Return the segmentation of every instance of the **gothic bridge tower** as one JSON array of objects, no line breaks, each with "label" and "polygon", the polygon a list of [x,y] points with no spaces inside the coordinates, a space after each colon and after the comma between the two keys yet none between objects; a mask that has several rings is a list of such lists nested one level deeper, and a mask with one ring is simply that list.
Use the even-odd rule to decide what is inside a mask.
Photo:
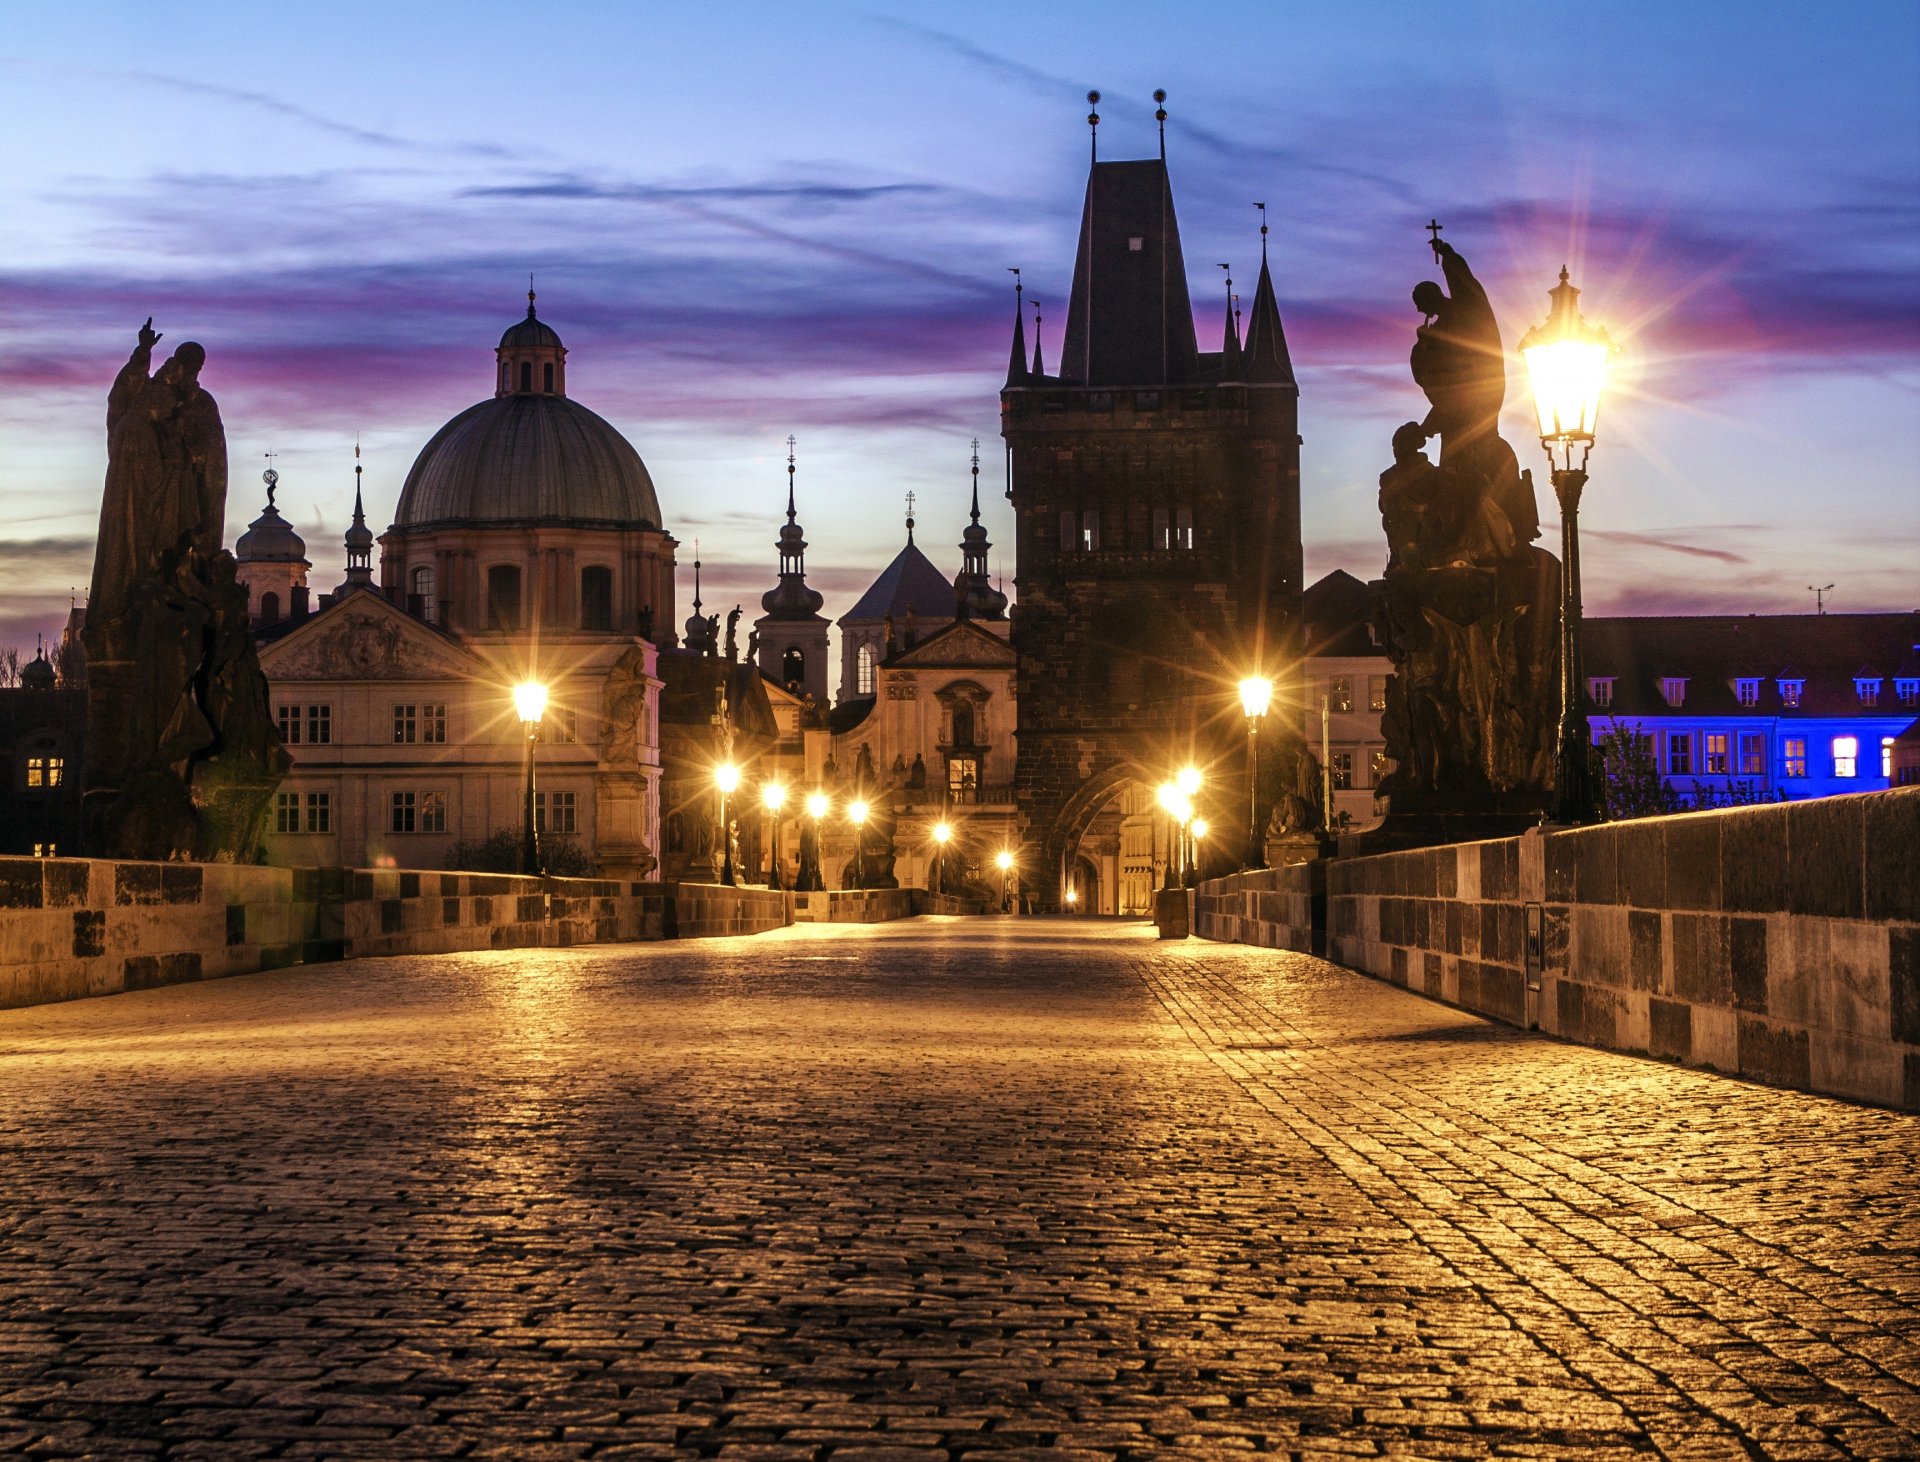
[{"label": "gothic bridge tower", "polygon": [[1017,291],[1014,347],[1001,403],[1017,532],[1013,643],[1019,655],[1016,789],[1029,883],[1040,909],[1057,909],[1080,835],[1129,782],[1152,788],[1188,759],[1203,767],[1209,780],[1200,800],[1220,848],[1246,847],[1246,733],[1235,682],[1256,669],[1280,681],[1261,752],[1279,751],[1289,673],[1296,665],[1302,586],[1297,391],[1265,251],[1243,345],[1228,285],[1221,350],[1199,351],[1165,155],[1157,160],[1092,162],[1058,371],[1045,374],[1037,337],[1029,364]]}]

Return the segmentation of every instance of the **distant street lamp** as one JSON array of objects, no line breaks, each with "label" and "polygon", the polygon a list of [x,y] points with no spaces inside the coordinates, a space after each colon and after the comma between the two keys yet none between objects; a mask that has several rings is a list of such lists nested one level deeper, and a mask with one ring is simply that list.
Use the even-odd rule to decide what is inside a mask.
[{"label": "distant street lamp", "polygon": [[797,886],[802,891],[819,891],[825,888],[821,867],[821,854],[823,822],[831,807],[831,800],[824,792],[816,790],[806,799],[806,810],[812,821],[810,827],[803,827],[803,837],[800,872]]},{"label": "distant street lamp", "polygon": [[1168,855],[1163,871],[1162,889],[1175,887],[1177,879],[1183,882],[1184,874],[1178,870],[1178,812],[1180,793],[1175,782],[1169,781],[1162,784],[1157,790],[1156,796],[1159,804],[1168,817]]},{"label": "distant street lamp", "polygon": [[1192,843],[1190,832],[1196,809],[1195,799],[1203,780],[1200,770],[1189,763],[1176,774],[1175,783],[1181,797],[1179,821],[1183,839],[1183,860],[1186,868],[1184,887],[1195,887],[1198,881],[1197,850]]},{"label": "distant street lamp", "polygon": [[524,736],[524,796],[521,871],[527,875],[541,875],[543,871],[536,827],[535,752],[540,726],[548,701],[548,689],[544,684],[528,681],[515,686],[512,695]]},{"label": "distant street lamp", "polygon": [[866,875],[864,852],[864,825],[869,814],[869,805],[865,800],[856,798],[848,807],[848,816],[855,830],[854,872],[853,887],[864,888]]},{"label": "distant street lamp", "polygon": [[737,789],[740,779],[739,769],[729,762],[715,769],[715,783],[721,795],[721,832],[724,850],[722,871],[720,880],[723,885],[732,886],[736,884],[736,876],[732,856],[732,842],[729,803],[730,796]]},{"label": "distant street lamp", "polygon": [[952,836],[952,826],[943,819],[932,828],[931,833],[935,846],[933,884],[932,892],[937,893],[943,892],[944,880],[944,856],[946,847]]},{"label": "distant street lamp", "polygon": [[1550,291],[1552,306],[1548,320],[1532,329],[1518,342],[1533,393],[1542,444],[1548,455],[1562,519],[1562,594],[1560,714],[1553,816],[1561,824],[1592,822],[1598,814],[1590,758],[1590,735],[1582,705],[1581,618],[1577,518],[1608,360],[1614,347],[1605,330],[1588,324],[1577,309],[1579,290],[1570,284],[1568,269],[1562,268],[1557,286]]},{"label": "distant street lamp", "polygon": [[1065,900],[1069,908],[1069,912],[1076,911],[1079,900],[1079,892],[1077,887],[1069,886],[1065,894]]},{"label": "distant street lamp", "polygon": [[1265,868],[1265,842],[1259,816],[1258,769],[1259,765],[1257,736],[1261,721],[1268,712],[1273,690],[1273,680],[1263,677],[1247,677],[1239,682],[1240,699],[1247,720],[1248,738],[1249,825],[1246,864],[1248,868]]},{"label": "distant street lamp", "polygon": [[782,886],[780,847],[780,817],[786,798],[787,788],[777,781],[762,785],[762,803],[767,811],[770,825],[769,848],[768,887],[773,890],[780,890]]},{"label": "distant street lamp", "polygon": [[1015,860],[1012,852],[1004,848],[996,854],[995,862],[1002,874],[1002,912],[1012,912],[1010,892],[1010,879]]}]

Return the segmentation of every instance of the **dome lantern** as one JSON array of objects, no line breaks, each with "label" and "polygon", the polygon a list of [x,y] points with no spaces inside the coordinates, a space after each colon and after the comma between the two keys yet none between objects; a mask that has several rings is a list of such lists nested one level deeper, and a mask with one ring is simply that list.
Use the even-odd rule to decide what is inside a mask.
[{"label": "dome lantern", "polygon": [[505,330],[496,349],[496,396],[523,395],[565,396],[565,350],[556,331],[536,317],[535,292],[529,283],[527,317]]}]

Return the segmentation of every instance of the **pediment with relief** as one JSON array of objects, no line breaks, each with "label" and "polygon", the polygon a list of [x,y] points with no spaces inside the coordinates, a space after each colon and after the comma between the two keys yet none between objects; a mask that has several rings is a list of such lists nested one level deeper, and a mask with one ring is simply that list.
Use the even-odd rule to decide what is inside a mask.
[{"label": "pediment with relief", "polygon": [[357,594],[260,652],[261,668],[270,681],[321,681],[470,679],[478,672],[474,658],[374,594]]},{"label": "pediment with relief", "polygon": [[968,622],[957,622],[910,649],[896,655],[885,664],[887,669],[921,669],[963,667],[995,667],[1012,668],[1016,662],[1015,652],[1007,641]]}]

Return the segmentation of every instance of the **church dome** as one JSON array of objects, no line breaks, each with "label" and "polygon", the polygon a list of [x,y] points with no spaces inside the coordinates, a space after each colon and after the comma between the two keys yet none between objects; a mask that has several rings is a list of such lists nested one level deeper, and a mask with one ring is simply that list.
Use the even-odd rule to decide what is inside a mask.
[{"label": "church dome", "polygon": [[236,542],[234,553],[236,561],[242,563],[306,563],[306,546],[303,540],[270,502]]},{"label": "church dome", "polygon": [[56,686],[56,673],[53,667],[46,659],[42,649],[35,658],[20,670],[19,685],[26,690],[50,690]]},{"label": "church dome", "polygon": [[536,349],[565,349],[555,329],[538,319],[530,307],[528,316],[508,328],[502,335],[498,350]]}]

